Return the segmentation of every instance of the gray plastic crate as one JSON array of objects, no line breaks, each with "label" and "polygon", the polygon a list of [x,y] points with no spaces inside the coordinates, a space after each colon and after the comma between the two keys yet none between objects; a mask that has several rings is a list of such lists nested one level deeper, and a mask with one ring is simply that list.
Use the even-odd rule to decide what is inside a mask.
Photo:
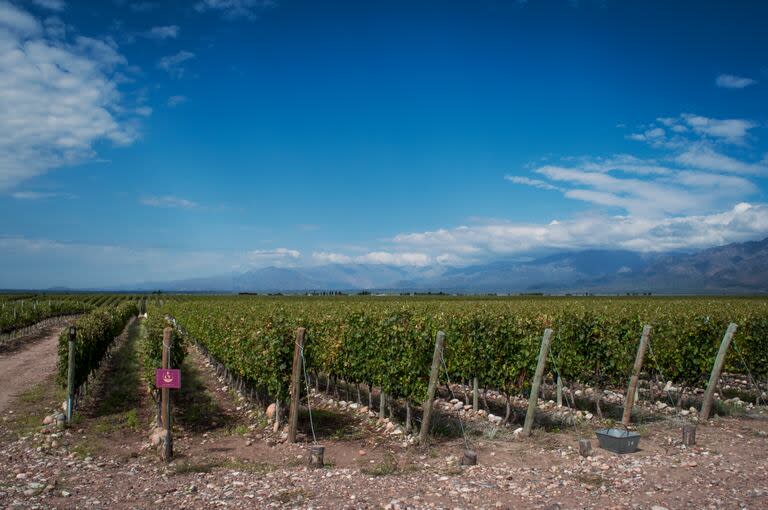
[{"label": "gray plastic crate", "polygon": [[640,434],[635,432],[631,432],[628,430],[616,428],[611,428],[607,429],[597,429],[596,435],[601,448],[620,454],[635,452],[639,446]]}]

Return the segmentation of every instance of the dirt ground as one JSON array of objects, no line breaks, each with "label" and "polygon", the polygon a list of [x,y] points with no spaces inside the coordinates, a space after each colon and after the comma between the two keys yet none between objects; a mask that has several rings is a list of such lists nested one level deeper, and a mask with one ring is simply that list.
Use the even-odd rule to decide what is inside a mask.
[{"label": "dirt ground", "polygon": [[45,329],[36,336],[24,339],[24,345],[20,345],[7,352],[0,352],[0,413],[6,410],[12,400],[23,392],[42,382],[46,377],[56,369],[57,357],[57,344],[62,325],[57,325]]},{"label": "dirt ground", "polygon": [[[261,411],[230,390],[201,355],[191,350],[182,372],[183,388],[175,398],[174,462],[161,463],[157,449],[149,445],[148,437],[155,415],[155,404],[138,376],[134,343],[141,327],[134,325],[126,332],[102,376],[104,383],[95,385],[72,427],[62,430],[42,426],[42,419],[60,404],[62,396],[51,375],[16,399],[0,419],[0,508],[200,508],[312,508],[316,509],[369,508],[526,508],[747,509],[768,508],[768,422],[763,408],[737,417],[719,418],[698,426],[696,447],[683,447],[679,422],[669,418],[651,421],[638,428],[642,435],[639,452],[621,456],[597,448],[593,423],[556,430],[537,430],[531,438],[522,439],[511,433],[520,423],[500,428],[489,423],[470,426],[467,439],[478,454],[478,466],[460,467],[458,462],[466,445],[448,418],[437,418],[437,436],[429,448],[412,447],[400,430],[359,408],[353,408],[321,393],[311,396],[312,428],[306,408],[300,420],[303,443],[287,444],[282,431],[274,432]],[[325,468],[313,470],[306,465],[313,429],[319,443],[325,446]],[[578,455],[578,439],[590,438],[595,452],[587,459]]]}]

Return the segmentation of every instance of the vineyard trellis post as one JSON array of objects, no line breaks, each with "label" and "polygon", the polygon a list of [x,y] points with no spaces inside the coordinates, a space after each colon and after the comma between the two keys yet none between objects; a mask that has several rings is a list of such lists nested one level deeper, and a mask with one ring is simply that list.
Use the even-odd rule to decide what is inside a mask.
[{"label": "vineyard trellis post", "polygon": [[473,389],[472,406],[473,412],[477,412],[479,408],[479,391],[478,378],[473,376]]},{"label": "vineyard trellis post", "polygon": [[[171,413],[171,408],[170,389],[166,387],[161,389],[162,413],[162,422],[165,429],[165,439],[163,455],[165,462],[171,462],[173,455]],[[163,331],[162,368],[165,369],[170,369],[170,358],[172,327],[166,327]]]},{"label": "vineyard trellis post", "polygon": [[299,327],[296,331],[290,390],[289,430],[288,431],[288,442],[292,443],[296,441],[298,421],[301,377],[301,362],[302,364],[301,352],[303,348],[305,332],[305,328]]},{"label": "vineyard trellis post", "polygon": [[76,326],[71,325],[69,329],[68,355],[67,390],[67,406],[66,413],[67,423],[71,423],[73,415],[75,384],[75,345],[77,330]]},{"label": "vineyard trellis post", "polygon": [[623,425],[629,425],[634,404],[638,385],[639,377],[648,343],[651,329],[651,325],[644,325],[635,360],[626,395],[622,421]]},{"label": "vineyard trellis post", "polygon": [[737,328],[736,323],[730,323],[727,329],[722,341],[714,363],[710,378],[705,392],[700,415],[700,419],[704,421],[708,419],[710,414],[715,390],[724,364],[726,354]]},{"label": "vineyard trellis post", "polygon": [[423,405],[423,414],[421,428],[419,436],[419,442],[423,447],[427,444],[431,418],[439,371],[440,361],[442,357],[445,339],[445,334],[441,331],[437,331],[435,346],[433,357],[428,388],[428,392],[426,400]]},{"label": "vineyard trellis post", "polygon": [[552,329],[548,328],[544,331],[536,369],[533,380],[529,398],[529,402],[523,429],[523,436],[530,436],[538,400],[539,391],[544,372],[547,357],[551,341]]}]

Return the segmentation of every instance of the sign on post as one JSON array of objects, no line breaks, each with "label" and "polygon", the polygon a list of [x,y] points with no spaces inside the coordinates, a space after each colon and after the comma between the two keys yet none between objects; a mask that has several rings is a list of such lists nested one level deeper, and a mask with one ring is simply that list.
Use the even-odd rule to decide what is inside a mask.
[{"label": "sign on post", "polygon": [[164,369],[156,369],[156,387],[159,388],[180,389],[181,385],[181,374],[179,369]]}]

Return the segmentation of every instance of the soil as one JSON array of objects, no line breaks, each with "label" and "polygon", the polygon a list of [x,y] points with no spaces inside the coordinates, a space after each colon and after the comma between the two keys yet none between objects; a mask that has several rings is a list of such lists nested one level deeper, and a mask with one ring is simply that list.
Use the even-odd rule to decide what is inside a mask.
[{"label": "soil", "polygon": [[[315,391],[308,401],[313,416],[311,427],[306,406],[300,418],[301,443],[287,444],[283,430],[275,433],[260,409],[229,388],[198,351],[191,350],[182,369],[182,387],[174,402],[174,461],[168,464],[160,461],[158,448],[147,443],[155,418],[155,405],[143,382],[130,374],[134,367],[136,327],[124,335],[103,375],[106,380],[121,377],[119,384],[98,384],[75,425],[66,430],[40,426],[44,417],[59,404],[51,375],[33,392],[38,397],[17,399],[13,413],[3,412],[0,433],[0,508],[312,508],[316,509],[369,508],[605,508],[666,509],[688,508],[737,509],[768,508],[768,421],[763,407],[737,417],[718,418],[697,427],[697,446],[683,447],[679,421],[663,416],[642,426],[639,452],[620,456],[598,448],[594,434],[595,422],[559,429],[537,429],[531,438],[523,439],[511,433],[519,424],[499,428],[485,421],[470,424],[468,439],[478,455],[478,466],[458,466],[466,443],[451,425],[451,416],[439,415],[436,420],[440,432],[427,449],[411,445],[400,430],[364,410]],[[308,467],[308,448],[313,444],[313,433],[325,449],[325,469]],[[594,451],[591,457],[580,457],[577,440],[590,437]]]},{"label": "soil", "polygon": [[55,371],[58,358],[57,351],[57,344],[62,325],[47,328],[34,337],[26,338],[24,346],[10,352],[0,353],[0,413],[6,410],[13,399],[42,381],[50,374]]}]

